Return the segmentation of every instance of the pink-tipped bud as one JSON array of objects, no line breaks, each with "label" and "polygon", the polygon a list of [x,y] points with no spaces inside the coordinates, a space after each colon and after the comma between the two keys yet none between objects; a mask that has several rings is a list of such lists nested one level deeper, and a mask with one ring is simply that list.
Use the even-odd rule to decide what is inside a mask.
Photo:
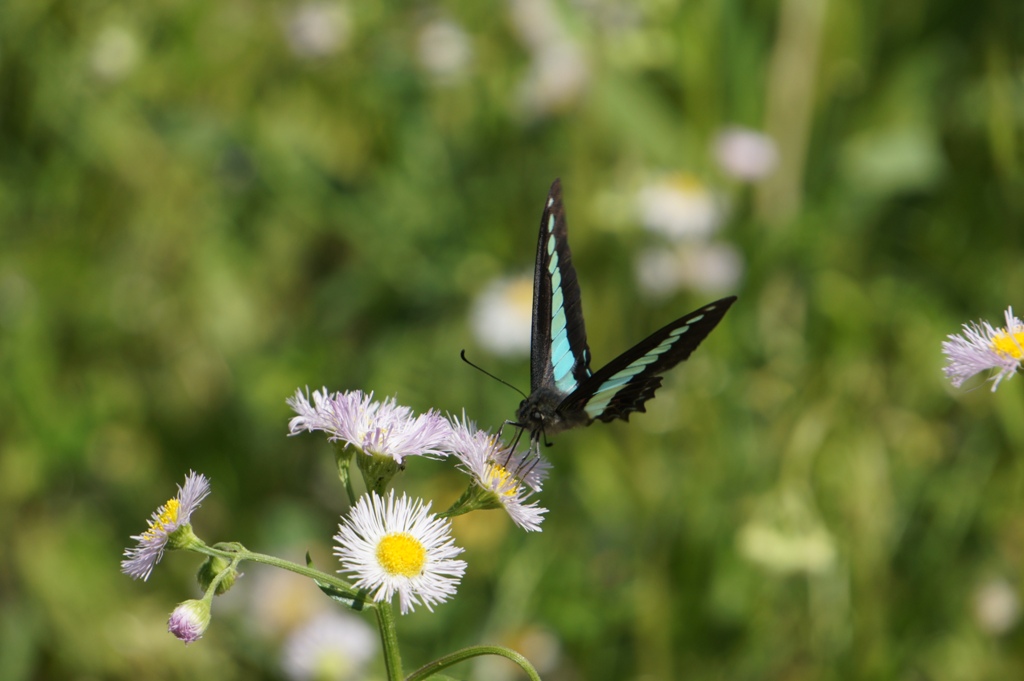
[{"label": "pink-tipped bud", "polygon": [[168,631],[187,644],[198,640],[206,630],[211,620],[211,612],[209,602],[202,600],[190,599],[179,604],[171,614],[168,623]]}]

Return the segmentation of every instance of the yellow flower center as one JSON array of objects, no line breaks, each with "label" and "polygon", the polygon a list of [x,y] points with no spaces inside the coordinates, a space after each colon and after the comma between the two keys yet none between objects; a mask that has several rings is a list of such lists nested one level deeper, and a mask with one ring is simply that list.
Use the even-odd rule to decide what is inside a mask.
[{"label": "yellow flower center", "polygon": [[487,470],[487,484],[496,483],[491,485],[491,489],[504,490],[499,492],[503,496],[509,497],[514,496],[518,488],[518,482],[510,472],[503,466],[492,461]]},{"label": "yellow flower center", "polygon": [[410,578],[417,576],[422,572],[426,559],[426,550],[422,543],[408,533],[391,533],[383,537],[377,545],[376,556],[378,563],[391,575],[397,575]]},{"label": "yellow flower center", "polygon": [[533,282],[532,278],[524,277],[520,277],[511,282],[506,292],[509,302],[518,307],[529,309],[532,304],[533,290]]},{"label": "yellow flower center", "polygon": [[994,350],[1000,353],[1019,360],[1023,355],[1021,348],[1024,343],[1024,331],[1017,331],[1011,334],[1009,331],[1003,331],[992,338],[991,345]]},{"label": "yellow flower center", "polygon": [[706,189],[698,177],[690,173],[675,173],[670,176],[668,184],[673,188],[678,191],[685,194],[702,194],[706,193]]},{"label": "yellow flower center", "polygon": [[149,528],[141,535],[146,539],[151,539],[155,537],[156,531],[164,529],[177,523],[179,514],[180,502],[178,498],[171,498],[163,507],[162,511],[157,518],[149,523]]}]

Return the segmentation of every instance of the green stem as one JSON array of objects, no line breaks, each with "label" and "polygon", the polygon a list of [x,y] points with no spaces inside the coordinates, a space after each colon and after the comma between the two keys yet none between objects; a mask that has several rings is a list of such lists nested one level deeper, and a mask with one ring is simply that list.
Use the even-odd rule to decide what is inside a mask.
[{"label": "green stem", "polygon": [[495,492],[484,488],[475,483],[471,483],[463,494],[446,510],[437,515],[442,518],[450,518],[477,510],[489,510],[502,508],[501,500]]},{"label": "green stem", "polygon": [[347,445],[341,446],[336,443],[337,449],[335,454],[338,473],[348,496],[349,504],[355,504],[356,498],[352,485],[350,467],[353,455]]},{"label": "green stem", "polygon": [[402,681],[402,665],[398,645],[393,611],[390,602],[380,602],[375,607],[381,639],[388,681]]},{"label": "green stem", "polygon": [[442,670],[473,657],[491,654],[504,657],[518,664],[526,673],[532,681],[541,681],[540,677],[528,660],[518,652],[501,646],[473,646],[456,651],[427,664],[410,674],[404,681],[419,681],[427,679]]},{"label": "green stem", "polygon": [[242,561],[249,561],[266,564],[293,572],[327,584],[354,600],[362,600],[363,596],[348,583],[331,574],[325,573],[307,566],[294,563],[269,555],[252,552],[239,545],[237,549],[229,551],[216,548],[203,544],[189,547],[194,551],[211,556],[224,558],[232,561],[236,564]]},{"label": "green stem", "polygon": [[474,495],[476,487],[475,483],[471,483],[459,498],[446,510],[437,515],[442,518],[450,518],[467,512],[467,510],[472,510],[466,508],[469,504]]}]

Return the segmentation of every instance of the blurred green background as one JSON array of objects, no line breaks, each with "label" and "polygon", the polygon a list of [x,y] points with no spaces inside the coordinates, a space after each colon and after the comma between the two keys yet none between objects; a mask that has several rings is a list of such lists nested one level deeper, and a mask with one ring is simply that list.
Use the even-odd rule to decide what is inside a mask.
[{"label": "blurred green background", "polygon": [[[454,523],[470,569],[454,601],[399,619],[408,669],[461,645],[502,642],[526,653],[547,679],[895,679],[911,681],[1024,678],[1024,635],[1018,622],[1024,543],[1024,379],[991,393],[980,378],[958,391],[942,380],[940,342],[971,318],[1000,323],[1006,305],[1024,306],[1024,4],[1011,0],[691,0],[454,0],[442,3],[5,0],[0,15],[0,679],[318,678],[285,662],[297,631],[333,606],[303,579],[256,566],[217,604],[207,637],[187,649],[165,632],[165,617],[177,602],[196,595],[193,557],[169,553],[146,584],[119,574],[120,553],[191,468],[212,478],[214,493],[193,520],[200,535],[301,561],[306,549],[324,569],[334,569],[330,538],[346,505],[322,437],[286,437],[287,399],[298,387],[372,390],[415,408],[461,412],[491,428],[513,414],[520,397],[460,363],[459,351],[525,389],[529,362],[516,341],[502,347],[479,327],[522,339],[537,226],[548,186],[561,176],[596,366],[656,328],[722,294],[741,299],[692,360],[671,374],[646,415],[557,436],[542,504],[551,509],[541,534],[525,535],[498,512],[473,514]],[[465,483],[446,462],[413,461],[397,485],[447,507]],[[463,679],[521,679],[501,661],[454,670]],[[383,678],[370,666],[320,678]]]}]

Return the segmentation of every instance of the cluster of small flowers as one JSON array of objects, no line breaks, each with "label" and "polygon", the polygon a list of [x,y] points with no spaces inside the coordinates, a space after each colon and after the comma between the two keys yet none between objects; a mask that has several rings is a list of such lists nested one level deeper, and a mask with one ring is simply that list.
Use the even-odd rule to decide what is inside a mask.
[{"label": "cluster of small flowers", "polygon": [[478,489],[493,498],[473,508],[504,508],[514,522],[526,531],[539,531],[545,510],[529,499],[541,489],[550,464],[536,451],[530,449],[517,454],[513,447],[502,443],[497,435],[479,429],[463,414],[462,418],[447,418],[433,410],[414,417],[410,408],[396,404],[392,397],[379,402],[373,400],[373,395],[357,391],[330,394],[326,389],[312,392],[312,403],[308,394],[299,391],[287,402],[297,414],[288,425],[292,435],[304,431],[322,431],[328,433],[331,441],[343,442],[364,455],[392,460],[402,466],[408,456],[443,458],[453,455],[459,462],[458,467],[472,477],[471,489]]},{"label": "cluster of small flowers", "polygon": [[[376,602],[389,601],[397,594],[403,615],[421,604],[429,609],[453,596],[467,565],[456,557],[464,550],[454,544],[449,517],[474,510],[503,508],[515,524],[528,531],[539,531],[546,510],[531,499],[540,490],[550,465],[531,447],[520,453],[493,434],[479,429],[465,417],[448,419],[433,410],[417,416],[391,398],[376,402],[371,395],[356,391],[333,394],[324,389],[311,393],[299,391],[287,402],[297,414],[289,424],[290,432],[321,431],[356,454],[357,464],[364,470],[390,470],[388,475],[373,480],[385,483],[404,466],[409,457],[445,458],[452,454],[458,461],[458,468],[472,477],[466,493],[444,514],[431,513],[431,503],[372,488],[357,500],[340,524],[335,551],[345,573]],[[146,531],[133,537],[137,545],[126,550],[121,571],[136,579],[147,579],[167,548],[185,548],[198,539],[191,533],[190,517],[210,491],[210,482],[202,475],[191,471],[176,495],[153,514]],[[169,630],[187,643],[199,639],[209,622],[209,599],[184,601],[170,616]]]}]

